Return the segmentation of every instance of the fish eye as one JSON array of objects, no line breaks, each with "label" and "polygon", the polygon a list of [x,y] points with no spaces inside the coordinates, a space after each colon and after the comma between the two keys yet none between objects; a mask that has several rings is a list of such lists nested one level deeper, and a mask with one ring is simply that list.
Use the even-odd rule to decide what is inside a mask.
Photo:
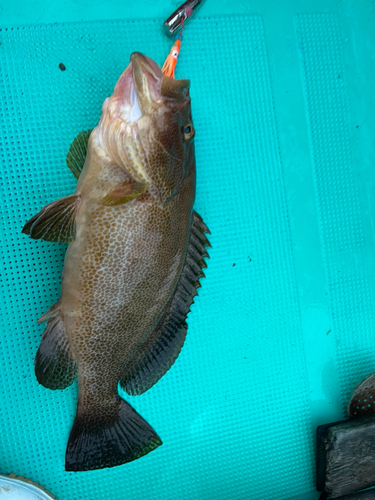
[{"label": "fish eye", "polygon": [[184,134],[185,141],[193,138],[195,133],[193,126],[190,124],[189,124],[185,126],[183,130]]},{"label": "fish eye", "polygon": [[178,53],[175,49],[172,53],[172,56],[177,59],[178,55]]}]

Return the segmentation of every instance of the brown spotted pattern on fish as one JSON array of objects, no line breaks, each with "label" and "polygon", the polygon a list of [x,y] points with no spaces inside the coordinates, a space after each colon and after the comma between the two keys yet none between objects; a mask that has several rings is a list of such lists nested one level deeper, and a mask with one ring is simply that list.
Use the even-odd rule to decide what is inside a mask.
[{"label": "brown spotted pattern on fish", "polygon": [[130,394],[141,394],[154,385],[174,363],[184,343],[187,330],[186,318],[202,277],[208,243],[205,233],[209,232],[202,220],[193,210],[195,195],[195,175],[194,132],[191,113],[188,81],[164,78],[155,62],[138,53],[133,53],[130,64],[117,83],[112,96],[104,101],[101,121],[93,131],[80,134],[73,142],[68,154],[67,163],[78,180],[75,194],[46,206],[24,226],[23,232],[34,238],[70,242],[65,259],[60,300],[40,320],[48,323],[35,359],[35,371],[39,382],[50,389],[62,389],[71,384],[77,375],[79,392],[77,414],[68,442],[65,466],[70,471],[88,470],[119,465],[141,457],[162,444],[157,434],[118,394],[118,382]]}]

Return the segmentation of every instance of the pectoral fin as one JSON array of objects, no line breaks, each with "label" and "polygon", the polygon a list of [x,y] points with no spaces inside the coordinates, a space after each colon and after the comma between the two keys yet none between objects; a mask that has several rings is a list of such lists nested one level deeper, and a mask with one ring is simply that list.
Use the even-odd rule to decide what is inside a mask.
[{"label": "pectoral fin", "polygon": [[75,218],[79,207],[80,199],[80,195],[71,195],[51,203],[42,208],[42,210],[28,221],[22,229],[22,233],[27,234],[34,239],[42,239],[46,241],[65,243],[69,243],[74,239],[75,233]]},{"label": "pectoral fin", "polygon": [[200,285],[198,280],[205,275],[201,269],[207,267],[204,258],[208,256],[205,246],[211,246],[205,235],[209,230],[197,213],[193,212],[193,219],[187,255],[175,293],[166,307],[164,313],[155,329],[148,339],[140,348],[136,355],[123,365],[120,383],[121,387],[130,395],[137,395],[142,394],[152,387],[170,368],[176,360],[182,348],[185,341],[187,330],[186,318]]},{"label": "pectoral fin", "polygon": [[141,182],[133,181],[128,181],[112,187],[103,199],[102,198],[101,204],[105,206],[116,206],[121,205],[127,203],[136,198],[142,194],[146,191],[146,184]]}]

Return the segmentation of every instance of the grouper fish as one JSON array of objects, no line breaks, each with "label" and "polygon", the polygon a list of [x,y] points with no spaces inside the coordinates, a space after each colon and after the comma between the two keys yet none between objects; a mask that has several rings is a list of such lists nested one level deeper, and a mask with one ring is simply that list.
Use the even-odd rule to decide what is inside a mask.
[{"label": "grouper fish", "polygon": [[24,225],[23,232],[35,239],[69,243],[65,258],[60,299],[39,321],[47,323],[35,360],[35,373],[40,385],[53,390],[67,388],[78,377],[78,398],[77,411],[66,449],[65,466],[66,471],[83,471],[115,466],[140,458],[161,445],[162,441],[153,429],[118,393],[118,383],[130,395],[140,395],[152,387],[169,369],[177,358],[184,343],[187,331],[186,318],[197,291],[205,266],[208,227],[193,209],[196,186],[194,136],[188,80],[176,80],[164,76],[157,63],[136,51],[130,58],[130,64],[120,77],[111,96],[104,101],[100,122],[94,130],[81,132],[73,142],[68,152],[67,163],[78,181],[75,193],[47,205]]}]

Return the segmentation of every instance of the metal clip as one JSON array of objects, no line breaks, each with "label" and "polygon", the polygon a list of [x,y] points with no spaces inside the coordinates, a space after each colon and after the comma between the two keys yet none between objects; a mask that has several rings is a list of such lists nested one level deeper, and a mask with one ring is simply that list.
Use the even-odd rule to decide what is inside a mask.
[{"label": "metal clip", "polygon": [[197,9],[203,2],[203,0],[188,0],[183,4],[165,21],[163,25],[165,33],[169,36],[173,36],[173,35],[178,29],[181,25],[182,20],[186,21],[186,19],[192,15],[193,11]]}]

